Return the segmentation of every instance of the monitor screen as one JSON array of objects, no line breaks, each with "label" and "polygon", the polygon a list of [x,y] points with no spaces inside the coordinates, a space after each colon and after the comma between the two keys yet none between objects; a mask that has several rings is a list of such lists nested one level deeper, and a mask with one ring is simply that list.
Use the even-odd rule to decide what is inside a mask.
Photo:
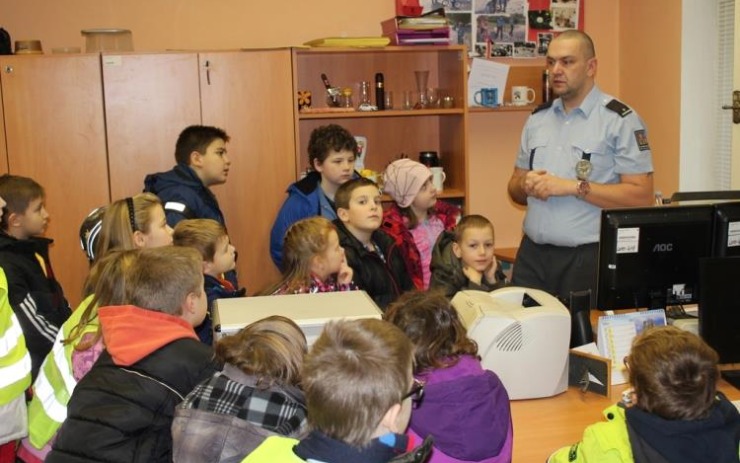
[{"label": "monitor screen", "polygon": [[710,256],[712,251],[713,227],[713,209],[711,205],[679,206],[610,209],[602,210],[598,270],[597,309],[604,310],[635,308],[663,308],[674,305],[698,303],[699,259]]},{"label": "monitor screen", "polygon": [[700,261],[701,289],[699,304],[699,332],[701,337],[713,348],[717,351],[720,357],[720,363],[740,363],[740,286],[736,280],[740,272],[740,257],[706,258]]},{"label": "monitor screen", "polygon": [[740,256],[740,202],[725,202],[715,204],[714,243],[713,255],[717,257],[721,257]]}]

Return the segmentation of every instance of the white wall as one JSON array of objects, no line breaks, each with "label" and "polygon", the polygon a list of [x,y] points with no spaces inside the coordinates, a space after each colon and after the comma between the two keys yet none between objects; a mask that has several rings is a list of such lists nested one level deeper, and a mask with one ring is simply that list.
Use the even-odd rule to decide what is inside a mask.
[{"label": "white wall", "polygon": [[[682,0],[682,29],[680,147],[680,156],[679,191],[717,190],[712,167],[713,157],[717,137],[715,104],[717,91],[717,62],[718,58],[717,43],[717,0]],[[663,192],[666,197],[673,192]]]}]

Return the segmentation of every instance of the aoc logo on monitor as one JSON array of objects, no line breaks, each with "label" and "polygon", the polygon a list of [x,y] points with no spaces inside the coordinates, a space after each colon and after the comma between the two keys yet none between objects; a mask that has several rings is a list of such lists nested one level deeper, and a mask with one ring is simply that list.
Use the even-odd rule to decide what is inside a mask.
[{"label": "aoc logo on monitor", "polygon": [[656,243],[653,247],[653,251],[654,253],[659,252],[672,252],[673,250],[673,243]]}]

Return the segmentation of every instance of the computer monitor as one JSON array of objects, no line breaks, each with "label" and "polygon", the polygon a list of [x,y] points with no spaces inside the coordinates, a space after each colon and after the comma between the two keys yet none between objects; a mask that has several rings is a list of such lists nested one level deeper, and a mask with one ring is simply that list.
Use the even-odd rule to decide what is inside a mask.
[{"label": "computer monitor", "polygon": [[714,222],[714,236],[713,255],[717,257],[723,257],[740,256],[740,201],[722,202],[714,204],[715,211]]},{"label": "computer monitor", "polygon": [[[700,283],[702,288],[699,301],[699,334],[719,355],[721,363],[740,363],[740,286],[736,280],[740,272],[740,257],[714,257],[700,260]],[[729,372],[723,372],[723,377],[738,388],[739,370],[733,370]]]},{"label": "computer monitor", "polygon": [[713,235],[713,207],[709,205],[693,205],[689,206],[674,206],[609,209],[602,210],[599,252],[597,296],[597,309],[608,310],[631,308],[664,308],[675,305],[698,303],[699,270],[698,259],[711,256]]}]

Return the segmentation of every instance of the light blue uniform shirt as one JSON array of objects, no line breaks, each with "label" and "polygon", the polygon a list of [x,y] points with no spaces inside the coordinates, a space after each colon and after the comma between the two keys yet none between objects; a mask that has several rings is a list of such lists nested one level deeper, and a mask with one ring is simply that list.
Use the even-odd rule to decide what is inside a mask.
[{"label": "light blue uniform shirt", "polygon": [[[561,99],[556,99],[551,107],[538,111],[530,116],[523,130],[516,166],[523,169],[544,170],[558,177],[576,180],[575,166],[585,153],[589,153],[593,169],[588,179],[592,183],[610,184],[619,183],[621,174],[637,174],[653,172],[652,155],[648,145],[645,125],[639,116],[629,108],[624,116],[605,106],[614,99],[594,86],[580,106],[566,114]],[[601,209],[575,196],[556,196],[543,201],[530,196],[526,199],[528,207],[524,221],[524,233],[535,243],[571,247],[599,241],[600,215]]]}]

